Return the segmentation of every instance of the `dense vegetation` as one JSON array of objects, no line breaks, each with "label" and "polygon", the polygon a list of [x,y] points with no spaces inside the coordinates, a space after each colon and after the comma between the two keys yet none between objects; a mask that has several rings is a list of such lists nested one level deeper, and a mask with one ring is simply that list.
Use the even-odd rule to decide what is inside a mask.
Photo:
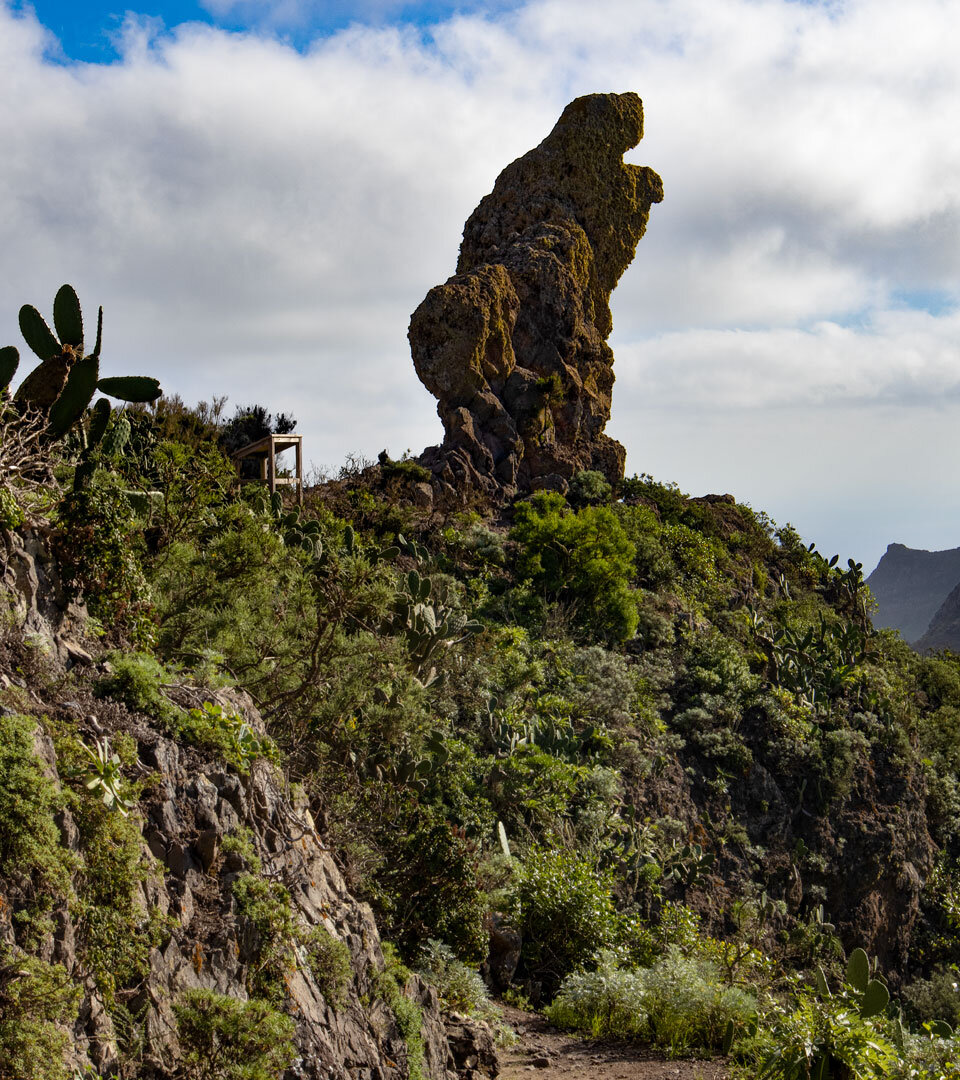
[{"label": "dense vegetation", "polygon": [[[301,787],[353,891],[373,905],[380,929],[406,963],[432,971],[450,1000],[485,1009],[470,969],[481,965],[497,992],[547,1008],[555,1022],[583,1031],[629,1035],[679,1052],[729,1049],[749,1076],[955,1076],[960,948],[960,662],[953,654],[921,658],[888,632],[873,632],[860,565],[825,559],[795,533],[727,497],[693,498],[643,475],[612,489],[595,473],[576,476],[567,496],[542,491],[497,511],[484,505],[423,508],[414,462],[346,469],[292,507],[239,480],[223,449],[243,423],[220,421],[220,410],[163,400],[113,411],[93,440],[96,409],[54,444],[34,435],[32,414],[4,404],[0,521],[7,534],[43,524],[70,596],[86,603],[89,633],[112,663],[93,689],[242,771],[265,756]],[[135,740],[90,748],[65,724],[30,712],[30,649],[8,617],[3,649],[13,681],[0,695],[0,879],[15,916],[0,952],[0,1059],[0,1075],[64,1076],[56,1063],[77,989],[37,952],[55,898],[66,895],[81,913],[80,955],[107,1001],[139,978],[148,946],[170,927],[135,922],[137,781]],[[248,1006],[199,991],[177,1005],[185,1046],[210,1076],[235,1075],[211,1060],[211,1024],[221,1033],[217,1053],[261,1055],[251,1076],[276,1076],[288,1060],[281,950],[296,947],[319,957],[335,1001],[345,961],[323,936],[309,942],[285,924],[283,888],[264,882],[249,858],[234,891],[266,949]],[[214,704],[184,710],[166,690],[176,684],[249,691],[268,725],[263,738]],[[76,767],[67,790],[53,787],[33,749],[41,737]],[[68,802],[82,834],[69,850],[61,844],[52,817]]]}]

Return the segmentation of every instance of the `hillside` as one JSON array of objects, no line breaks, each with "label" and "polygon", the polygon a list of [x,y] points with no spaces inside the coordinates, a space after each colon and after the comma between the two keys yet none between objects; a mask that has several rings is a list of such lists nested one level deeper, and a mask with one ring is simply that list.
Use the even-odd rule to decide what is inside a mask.
[{"label": "hillside", "polygon": [[[565,496],[545,492],[503,508],[422,509],[419,465],[402,462],[371,467],[310,491],[304,511],[282,509],[235,479],[204,416],[167,402],[114,413],[88,486],[77,489],[64,459],[42,487],[5,483],[4,765],[0,773],[4,961],[22,973],[4,992],[30,1039],[0,1027],[0,1038],[42,1077],[69,1077],[63,1062],[92,1062],[103,1075],[173,1077],[218,1034],[231,1001],[246,1002],[272,1031],[266,1046],[241,1031],[230,1045],[263,1055],[260,1076],[359,1075],[367,1067],[413,1076],[410,1021],[384,977],[378,934],[430,974],[428,941],[483,969],[493,990],[545,1005],[578,967],[615,955],[623,973],[674,964],[674,977],[737,991],[716,1016],[745,1017],[760,1007],[767,1039],[781,1038],[786,973],[823,970],[840,987],[843,953],[864,945],[917,1021],[950,1005],[930,989],[959,955],[950,915],[958,822],[954,721],[960,707],[960,670],[950,660],[925,660],[867,623],[859,570],[838,568],[728,495],[695,499],[642,476],[611,490],[597,474],[583,473]],[[414,984],[426,1075],[443,1076],[450,1044],[428,992]],[[678,1047],[719,1052],[723,1025],[690,1028]],[[636,1036],[660,1046],[678,1032],[652,1023]],[[240,1076],[225,1063],[189,1076]],[[213,994],[204,1019],[187,1008]]]},{"label": "hillside", "polygon": [[[960,548],[934,552],[910,548],[893,542],[867,580],[878,606],[873,618],[874,626],[898,629],[906,642],[916,642],[923,637],[949,594],[960,581]],[[960,644],[960,637],[945,637],[941,630],[935,637],[955,648]]]},{"label": "hillside", "polygon": [[[642,134],[642,105],[635,93],[574,100],[544,142],[508,167],[468,221],[457,274],[430,292],[410,325],[414,363],[437,396],[445,440],[417,458],[350,464],[295,503],[239,477],[226,449],[294,423],[258,405],[225,419],[220,408],[165,397],[149,376],[100,377],[102,311],[89,355],[77,296],[67,284],[55,296],[53,330],[34,307],[20,309],[21,331],[40,362],[9,396],[20,354],[0,348],[0,1080],[479,1080],[496,1077],[513,1035],[495,999],[584,1039],[625,1044],[619,1076],[664,1077],[658,1058],[691,1058],[670,1074],[789,1080],[956,1080],[960,908],[960,658],[919,656],[895,633],[873,627],[861,564],[824,559],[810,543],[730,495],[690,496],[645,474],[624,477],[624,449],[604,434],[613,381],[608,300],[663,192],[657,174],[621,160]],[[552,1069],[549,1046],[581,1065],[585,1054],[526,1019],[523,1049],[545,1051],[519,1067]]]}]

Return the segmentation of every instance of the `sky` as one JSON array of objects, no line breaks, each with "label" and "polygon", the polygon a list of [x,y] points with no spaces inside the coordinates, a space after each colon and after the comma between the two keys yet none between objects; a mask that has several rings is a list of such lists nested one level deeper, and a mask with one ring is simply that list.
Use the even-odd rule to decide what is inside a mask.
[{"label": "sky", "polygon": [[453,273],[464,222],[504,166],[543,139],[568,101],[585,92],[635,90],[645,102],[646,137],[626,158],[660,172],[666,192],[612,301],[616,383],[608,432],[627,447],[627,474],[648,473],[694,494],[729,492],[832,553],[874,566],[890,541],[933,550],[960,545],[960,66],[960,4],[949,0],[533,0],[365,0],[135,0],[131,10],[107,0],[0,2],[0,345],[21,346],[16,313],[25,301],[49,314],[59,284],[72,282],[90,319],[104,305],[103,374],[152,374],[190,403],[227,394],[227,411],[255,402],[296,416],[308,463],[334,472],[346,456],[415,453],[443,437],[433,399],[416,378],[405,337],[410,315],[429,289]]}]

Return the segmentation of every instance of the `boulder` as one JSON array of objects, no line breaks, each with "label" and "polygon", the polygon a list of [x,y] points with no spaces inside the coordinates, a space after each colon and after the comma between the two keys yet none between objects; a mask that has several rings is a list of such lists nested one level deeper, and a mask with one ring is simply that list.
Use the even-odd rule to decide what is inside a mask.
[{"label": "boulder", "polygon": [[633,258],[653,203],[662,201],[662,179],[651,169],[623,163],[623,154],[641,141],[643,130],[643,106],[636,93],[587,95],[570,103],[544,142],[508,166],[465,224],[456,275],[431,290],[411,318],[409,337],[415,368],[422,382],[436,397],[446,436],[441,446],[428,449],[420,458],[443,487],[477,489],[495,498],[544,487],[563,489],[575,472],[599,469],[612,483],[623,475],[624,447],[602,433],[611,409],[613,353],[606,342],[612,328],[609,295]]}]

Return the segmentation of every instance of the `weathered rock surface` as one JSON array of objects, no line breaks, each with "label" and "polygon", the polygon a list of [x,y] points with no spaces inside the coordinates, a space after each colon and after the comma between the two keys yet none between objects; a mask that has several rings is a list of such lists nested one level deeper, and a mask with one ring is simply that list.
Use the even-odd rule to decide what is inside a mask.
[{"label": "weathered rock surface", "polygon": [[[201,988],[246,1001],[249,977],[260,961],[259,930],[238,909],[233,883],[258,860],[257,876],[286,888],[293,922],[306,930],[322,927],[349,951],[350,975],[339,1002],[329,1001],[309,962],[297,960],[284,972],[285,1010],[295,1020],[297,1057],[283,1076],[289,1080],[402,1080],[412,1071],[407,1042],[380,985],[385,961],[371,908],[351,896],[330,852],[323,845],[305,800],[285,785],[281,772],[261,759],[244,775],[212,755],[169,739],[156,723],[113,702],[93,699],[88,688],[64,678],[64,666],[94,662],[81,643],[83,611],[66,604],[42,534],[29,531],[0,533],[0,602],[11,618],[0,659],[0,686],[15,690],[37,716],[67,716],[89,746],[98,737],[133,736],[147,786],[134,815],[141,832],[143,879],[137,882],[136,908],[166,921],[170,934],[149,954],[149,972],[136,987],[123,987],[111,1008],[84,967],[77,943],[79,931],[69,903],[64,901],[51,913],[56,930],[35,951],[45,960],[60,965],[83,993],[71,1032],[69,1065],[80,1073],[91,1067],[104,1075],[116,1075],[126,1046],[122,1076],[130,1075],[129,1045],[137,1045],[137,1080],[169,1080],[183,1075],[174,1005],[185,991]],[[431,1080],[459,1080],[435,989],[414,975],[403,992],[422,1008],[423,1075]],[[250,697],[241,691],[169,687],[166,693],[185,709],[210,699],[231,713],[239,713],[259,736],[265,736],[264,724]],[[38,727],[33,750],[49,779],[60,786],[62,766],[51,738]],[[20,639],[46,664],[45,677],[32,679],[8,659]],[[23,947],[17,931],[17,907],[0,902],[0,945]],[[56,818],[64,848],[76,850],[80,833],[68,808]],[[474,1038],[493,1077],[497,1057],[488,1031]],[[241,834],[250,840],[250,860],[224,848],[224,838]],[[481,1056],[464,1053],[463,1078],[475,1077]],[[0,897],[12,896],[9,883],[0,875]],[[117,1004],[122,1004],[125,1028],[117,1028]]]},{"label": "weathered rock surface", "polygon": [[495,496],[544,487],[564,489],[569,478],[582,469],[597,469],[614,481],[623,475],[624,447],[602,433],[611,408],[613,354],[606,341],[612,327],[609,301],[612,290],[632,260],[647,223],[650,207],[662,199],[662,181],[651,169],[623,163],[623,155],[643,138],[643,109],[636,93],[587,95],[570,103],[545,141],[507,167],[465,224],[456,276],[431,290],[411,318],[409,337],[417,375],[437,398],[446,436],[441,446],[427,450],[421,458],[442,484],[454,489],[473,488]]}]

